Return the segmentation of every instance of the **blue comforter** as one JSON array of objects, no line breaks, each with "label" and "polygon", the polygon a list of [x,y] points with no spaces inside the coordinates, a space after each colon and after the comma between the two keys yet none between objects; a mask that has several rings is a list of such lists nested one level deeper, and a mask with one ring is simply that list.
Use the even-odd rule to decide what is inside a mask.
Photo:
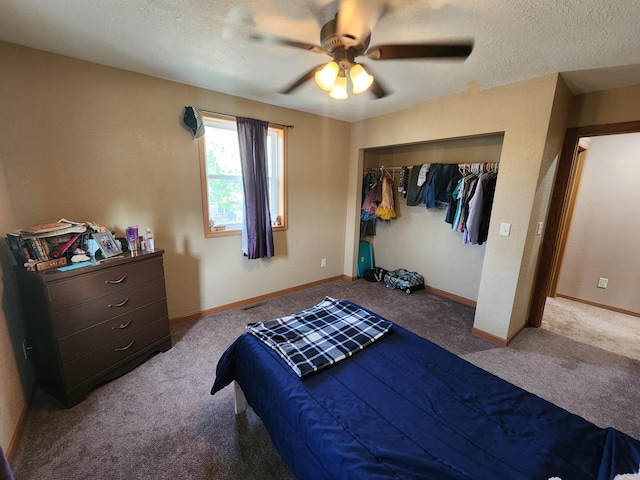
[{"label": "blue comforter", "polygon": [[317,373],[301,378],[275,352],[252,335],[243,334],[225,351],[218,364],[212,395],[236,379],[244,392],[248,403],[261,418],[279,452],[299,479],[443,479],[490,480],[547,479],[551,478],[612,480],[616,474],[636,472],[640,463],[640,442],[612,428],[600,428],[475,366],[395,324],[385,337],[345,360]]}]

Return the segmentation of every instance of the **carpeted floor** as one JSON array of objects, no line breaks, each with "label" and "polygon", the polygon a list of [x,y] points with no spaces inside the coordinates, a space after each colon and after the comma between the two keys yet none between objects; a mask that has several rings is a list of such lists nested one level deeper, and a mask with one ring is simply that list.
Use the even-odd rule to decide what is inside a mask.
[{"label": "carpeted floor", "polygon": [[541,327],[557,334],[569,337],[579,342],[584,343],[640,361],[640,317],[629,315],[597,307],[580,302],[560,297],[547,297],[546,303]]},{"label": "carpeted floor", "polygon": [[217,361],[227,346],[242,332],[246,323],[277,317],[310,307],[328,295],[354,301],[427,338],[470,361],[601,426],[613,426],[635,437],[640,438],[640,404],[637,400],[640,381],[640,362],[563,337],[543,329],[526,329],[505,349],[471,335],[474,309],[422,291],[407,295],[376,283],[338,281],[270,300],[246,309],[236,309],[172,328],[174,346],[170,351],[155,356],[132,372],[93,391],[85,401],[71,409],[65,409],[43,392],[38,392],[12,467],[17,480],[56,479],[291,479],[292,475],[275,450],[259,419],[250,409],[236,418],[233,413],[233,395],[230,387],[213,396],[209,395]]}]

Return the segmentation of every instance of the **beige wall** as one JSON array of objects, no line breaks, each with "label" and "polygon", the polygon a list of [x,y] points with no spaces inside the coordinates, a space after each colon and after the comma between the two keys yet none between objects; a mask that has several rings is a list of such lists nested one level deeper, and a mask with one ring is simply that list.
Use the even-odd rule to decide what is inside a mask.
[{"label": "beige wall", "polygon": [[[557,294],[632,312],[640,313],[640,270],[637,240],[640,236],[640,216],[637,211],[640,198],[640,177],[635,173],[639,165],[640,133],[592,137],[585,159],[557,285]],[[597,284],[600,277],[608,278],[609,282],[606,289],[598,288]]]},{"label": "beige wall", "polygon": [[[157,248],[164,248],[170,317],[185,315],[251,297],[342,274],[345,209],[326,207],[343,204],[346,197],[346,163],[350,124],[262,104],[188,86],[19,47],[3,44],[3,85],[2,112],[3,160],[16,226],[57,220],[62,217],[80,221],[91,220],[115,229],[120,235],[128,224],[154,229]],[[242,255],[239,236],[204,239],[203,230],[197,143],[181,121],[184,105],[195,105],[206,110],[248,116],[296,126],[289,131],[288,187],[289,231],[275,234],[276,256],[270,260],[247,261]],[[320,268],[320,258],[327,258],[327,268]]]},{"label": "beige wall", "polygon": [[[63,217],[79,221],[94,221],[115,229],[120,235],[129,224],[153,228],[157,248],[165,249],[165,269],[169,314],[173,318],[343,274],[343,265],[350,124],[309,114],[289,110],[0,42],[0,135],[3,212],[2,227],[5,232],[31,224],[53,221]],[[185,105],[193,105],[207,110],[252,117],[296,126],[289,131],[288,182],[288,231],[275,233],[276,256],[269,260],[247,260],[242,256],[240,236],[205,239],[203,233],[198,152],[197,143],[181,121]],[[4,447],[17,421],[16,412],[24,402],[19,391],[4,322],[15,322],[16,311],[8,310],[5,303],[0,321],[0,341],[2,382],[0,389],[0,405],[12,407],[2,418],[2,443]],[[16,293],[8,254],[2,241],[3,290]],[[320,258],[327,258],[325,269],[320,266]]]},{"label": "beige wall", "polygon": [[631,86],[575,96],[572,101],[571,112],[568,127],[579,127],[636,121],[640,120],[640,85]]},{"label": "beige wall", "polygon": [[[499,178],[477,297],[476,328],[506,340],[525,323],[539,247],[534,229],[544,218],[570,94],[557,74],[489,90],[469,92],[434,100],[398,113],[350,124],[11,45],[0,42],[0,106],[1,227],[6,231],[29,224],[52,221],[62,217],[103,223],[121,232],[128,223],[155,229],[157,248],[164,248],[170,317],[176,317],[341,274],[355,275],[364,149],[401,144],[504,132]],[[276,258],[249,262],[242,257],[239,237],[203,239],[197,144],[180,121],[185,105],[295,125],[289,137],[289,231],[276,234]],[[29,389],[29,373],[15,352],[22,341],[15,286],[5,245],[1,254],[3,306],[0,316],[0,429],[0,441],[5,448],[15,429],[26,400],[18,376]],[[577,97],[571,109],[571,126],[638,120],[640,108],[640,86]],[[499,222],[512,223],[511,237],[497,236]],[[327,258],[327,268],[320,268],[320,258]]]},{"label": "beige wall", "polygon": [[[538,255],[542,242],[544,229],[554,184],[555,176],[566,131],[567,120],[569,115],[572,96],[569,89],[563,79],[559,78],[557,85],[547,133],[545,146],[541,162],[534,199],[531,212],[531,219],[520,272],[514,309],[521,312],[528,312],[531,304],[536,273],[539,263]],[[516,325],[511,325],[509,336],[517,332]]]},{"label": "beige wall", "polygon": [[[2,309],[0,309],[0,444],[5,451],[11,450],[17,423],[26,408],[28,396],[33,384],[32,374],[22,352],[21,342],[24,337],[21,322],[20,304],[18,298],[12,265],[12,259],[6,247],[2,246],[0,250],[0,296],[2,300]],[[13,215],[3,166],[0,162],[0,227],[3,231],[12,228]],[[2,160],[2,151],[0,151],[0,160]]]},{"label": "beige wall", "polygon": [[[536,196],[542,184],[538,179],[546,175],[547,158],[556,158],[560,146],[548,141],[552,111],[556,97],[559,78],[556,74],[485,91],[469,92],[433,100],[404,111],[359,122],[352,126],[349,207],[345,252],[345,270],[355,272],[358,231],[353,226],[358,218],[360,189],[364,155],[362,150],[374,147],[504,132],[504,139],[500,161],[500,172],[494,201],[489,235],[483,260],[474,327],[498,338],[506,339],[526,323],[531,291],[518,287],[533,280],[521,278],[534,272],[540,243],[531,240],[538,222],[544,220],[546,212],[537,207],[542,200]],[[415,250],[415,238],[397,238],[397,248]],[[510,237],[497,236],[500,222],[511,223]]]}]

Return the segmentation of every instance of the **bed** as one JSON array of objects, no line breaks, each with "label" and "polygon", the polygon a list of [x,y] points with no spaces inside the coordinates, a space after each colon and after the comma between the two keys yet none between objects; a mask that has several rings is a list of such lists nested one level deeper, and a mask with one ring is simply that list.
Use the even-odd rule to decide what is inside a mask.
[{"label": "bed", "polygon": [[[302,479],[464,479],[468,480],[525,479],[585,479],[612,480],[616,475],[637,472],[640,462],[640,442],[613,428],[601,428],[481,369],[396,324],[391,324],[391,328],[382,336],[343,360],[301,376],[281,357],[280,353],[253,334],[245,333],[232,343],[218,362],[212,394],[231,384],[236,386],[239,411],[244,407],[243,398],[262,420],[275,446],[296,477]],[[349,301],[331,299],[385,321],[382,317]]]}]

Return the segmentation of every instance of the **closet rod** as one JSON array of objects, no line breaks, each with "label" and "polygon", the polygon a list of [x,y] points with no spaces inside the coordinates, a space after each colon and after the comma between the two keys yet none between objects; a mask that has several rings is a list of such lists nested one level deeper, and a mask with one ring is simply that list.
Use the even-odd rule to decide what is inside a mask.
[{"label": "closet rod", "polygon": [[[408,165],[406,166],[390,166],[392,167],[385,166],[375,167],[371,167],[366,170],[368,172],[373,172],[381,170],[395,171],[399,171],[406,167],[410,169],[415,165]],[[444,163],[447,164],[455,164],[460,168],[469,165],[484,165],[482,164],[490,165],[494,165],[498,168],[499,162],[484,162],[462,163],[456,163],[450,162],[452,163]]]},{"label": "closet rod", "polygon": [[[381,170],[394,171],[398,171],[402,170],[403,166],[399,166],[389,167],[384,166],[380,167],[372,167],[367,170],[367,171],[372,172]],[[412,168],[408,166],[407,168]]]},{"label": "closet rod", "polygon": [[[198,108],[198,110],[202,113],[213,115],[221,116],[236,119],[238,116],[242,116],[240,115],[233,115],[219,112],[215,112],[202,109]],[[269,124],[287,128],[293,129],[295,125],[289,125],[272,122],[269,121],[268,120]]]}]

